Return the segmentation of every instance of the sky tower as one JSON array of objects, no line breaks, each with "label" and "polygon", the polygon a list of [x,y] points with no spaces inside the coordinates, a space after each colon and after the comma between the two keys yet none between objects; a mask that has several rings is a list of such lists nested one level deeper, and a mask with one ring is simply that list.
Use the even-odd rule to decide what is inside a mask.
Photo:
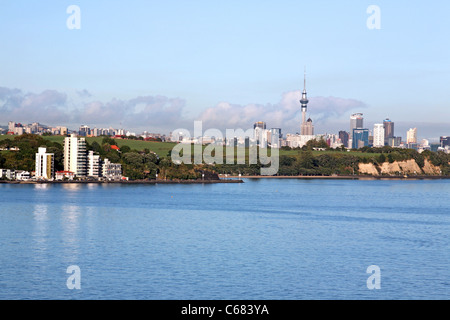
[{"label": "sky tower", "polygon": [[313,135],[314,130],[313,129],[312,121],[310,118],[306,120],[307,105],[309,101],[307,98],[306,85],[306,69],[305,67],[304,78],[304,88],[302,93],[302,97],[300,101],[302,113],[302,120],[300,134],[303,135]]}]

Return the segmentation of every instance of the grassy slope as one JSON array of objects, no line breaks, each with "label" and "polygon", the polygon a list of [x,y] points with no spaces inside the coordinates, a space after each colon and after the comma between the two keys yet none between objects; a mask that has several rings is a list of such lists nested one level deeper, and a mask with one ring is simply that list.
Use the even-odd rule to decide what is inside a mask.
[{"label": "grassy slope", "polygon": [[[166,157],[168,154],[176,144],[169,142],[158,142],[135,140],[125,140],[115,139],[119,147],[128,146],[132,149],[140,151],[146,149],[153,151],[161,157]],[[350,151],[352,152],[342,151],[313,151],[313,154],[316,156],[323,154],[327,154],[336,155],[341,154],[358,156],[359,157],[370,157],[374,155],[380,155],[378,154],[365,153]],[[279,152],[280,155],[295,156],[299,155],[300,151],[296,150],[292,150],[286,151],[281,149]],[[45,136],[44,138],[48,140],[62,144],[64,137],[62,136]],[[88,143],[92,143],[95,141],[100,144],[102,143],[103,137],[92,137],[87,139]],[[14,136],[0,135],[0,140],[6,139],[8,138],[12,140],[14,139]],[[224,157],[226,153],[230,148],[226,148],[224,151]],[[248,155],[248,150],[246,150],[246,155]],[[205,147],[203,145],[203,150]],[[235,151],[235,156],[237,153]]]}]

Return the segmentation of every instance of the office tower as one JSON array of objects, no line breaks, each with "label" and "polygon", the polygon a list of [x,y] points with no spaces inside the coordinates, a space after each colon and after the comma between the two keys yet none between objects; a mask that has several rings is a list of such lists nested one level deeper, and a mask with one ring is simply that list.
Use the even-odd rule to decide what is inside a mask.
[{"label": "office tower", "polygon": [[352,140],[352,148],[354,149],[358,149],[369,145],[369,131],[368,129],[364,129],[356,128],[358,129],[353,129]]},{"label": "office tower", "polygon": [[42,147],[38,148],[38,153],[36,153],[35,171],[35,175],[37,179],[44,179],[48,180],[54,178],[54,154],[52,153],[47,153],[45,147]]},{"label": "office tower", "polygon": [[260,122],[256,122],[254,125],[254,129],[258,128],[265,129],[266,129],[266,123],[262,121],[258,121]]},{"label": "office tower", "polygon": [[270,136],[268,139],[268,141],[270,141],[272,149],[273,148],[280,148],[281,146],[281,141],[282,137],[281,128],[271,128],[270,131]]},{"label": "office tower", "polygon": [[89,136],[91,132],[90,127],[86,125],[81,125],[83,126],[80,126],[79,132],[79,136],[84,137]]},{"label": "office tower", "polygon": [[9,121],[8,126],[8,132],[16,133],[15,132],[16,123],[11,121]]},{"label": "office tower", "polygon": [[389,139],[394,137],[394,122],[393,122],[388,118],[383,121],[384,129],[385,146],[386,144],[387,146]]},{"label": "office tower", "polygon": [[341,141],[341,142],[344,146],[345,147],[350,147],[349,144],[349,133],[345,131],[339,131],[339,138]]},{"label": "office tower", "polygon": [[443,148],[447,147],[445,146],[450,146],[450,137],[448,136],[441,136],[440,139],[440,146]]},{"label": "office tower", "polygon": [[306,74],[305,72],[304,79],[304,88],[302,93],[302,97],[300,101],[302,113],[302,121],[300,130],[300,134],[303,135],[307,135],[311,136],[314,135],[314,127],[311,118],[306,119],[307,106],[309,101],[307,98],[306,85]]},{"label": "office tower", "polygon": [[78,138],[75,134],[71,134],[71,136],[65,138],[64,143],[64,171],[68,171],[73,172],[76,176],[81,177],[85,177],[87,173],[87,164],[86,143],[85,138]]},{"label": "office tower", "polygon": [[385,129],[384,124],[375,124],[374,126],[373,143],[373,147],[383,147],[385,144]]},{"label": "office tower", "polygon": [[254,138],[258,146],[259,144],[263,145],[264,141],[266,141],[265,135],[267,138],[266,128],[266,123],[262,121],[261,121],[254,123]]},{"label": "office tower", "polygon": [[362,129],[363,127],[363,114],[361,113],[355,113],[350,116],[350,133],[354,132],[353,131],[353,129]]},{"label": "office tower", "polygon": [[393,147],[398,147],[400,146],[402,141],[402,137],[393,137],[388,139],[388,144],[386,145]]},{"label": "office tower", "polygon": [[407,131],[407,144],[416,144],[417,142],[417,128],[412,128]]}]

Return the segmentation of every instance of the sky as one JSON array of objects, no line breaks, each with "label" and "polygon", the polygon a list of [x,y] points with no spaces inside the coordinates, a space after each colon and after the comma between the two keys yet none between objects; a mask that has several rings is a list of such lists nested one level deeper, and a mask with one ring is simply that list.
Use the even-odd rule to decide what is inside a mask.
[{"label": "sky", "polygon": [[[284,134],[299,132],[301,118],[299,101],[306,67],[306,85],[309,99],[308,116],[312,118],[316,133],[336,133],[340,130],[349,130],[349,118],[352,113],[362,112],[365,119],[364,127],[370,128],[388,118],[395,122],[396,135],[406,138],[406,130],[417,126],[419,138],[436,139],[443,135],[450,135],[450,18],[450,1],[319,0],[315,1],[214,0],[116,1],[112,0],[66,1],[0,0],[0,125],[7,125],[8,121],[27,123],[36,122],[54,126],[63,124],[74,130],[83,124],[93,127],[122,127],[138,133],[142,131],[168,133],[179,128],[192,129],[195,120],[203,120],[203,128],[234,129],[248,129],[257,121],[265,121],[268,127],[281,127]],[[366,11],[371,4],[380,8],[380,29],[369,29],[367,23],[373,19],[373,12]],[[79,29],[69,29],[67,22],[73,22],[73,12],[66,9],[75,4],[80,10]]]}]

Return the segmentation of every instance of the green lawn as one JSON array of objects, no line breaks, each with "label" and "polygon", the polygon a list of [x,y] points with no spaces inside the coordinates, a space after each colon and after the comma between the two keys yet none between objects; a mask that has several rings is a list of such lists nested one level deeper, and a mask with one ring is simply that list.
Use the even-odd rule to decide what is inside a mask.
[{"label": "green lawn", "polygon": [[[159,142],[135,140],[127,140],[115,139],[119,147],[125,146],[129,146],[132,150],[136,150],[141,151],[145,149],[148,149],[156,153],[161,157],[166,157],[168,154],[176,144],[171,142]],[[346,155],[353,155],[359,157],[370,157],[380,154],[364,153],[353,151],[348,152],[346,151],[313,151],[313,155],[317,156],[322,154],[339,155],[337,154]],[[278,155],[295,156],[299,155],[301,151],[297,150],[280,150]],[[62,144],[64,137],[62,136],[44,136],[45,139]],[[103,137],[87,137],[87,142],[91,144],[95,141],[100,144],[102,143]],[[9,139],[13,140],[15,136],[0,135],[0,140]],[[231,148],[228,147],[224,149],[223,155],[226,156],[226,152]],[[246,149],[246,159],[248,156],[248,149]],[[235,157],[237,153],[235,150]],[[207,146],[203,146],[203,150],[204,148]]]}]

